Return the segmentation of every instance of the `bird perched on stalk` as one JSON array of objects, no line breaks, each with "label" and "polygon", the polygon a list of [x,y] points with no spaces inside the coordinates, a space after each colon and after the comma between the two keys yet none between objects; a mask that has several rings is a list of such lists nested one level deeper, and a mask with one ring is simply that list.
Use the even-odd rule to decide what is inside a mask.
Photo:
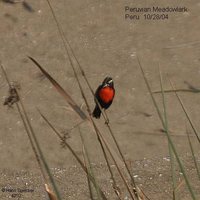
[{"label": "bird perched on stalk", "polygon": [[[115,95],[114,83],[112,78],[110,77],[106,77],[102,83],[97,89],[95,93],[95,99],[96,105],[92,114],[94,118],[100,118],[101,114],[101,109],[100,109],[98,104],[99,103],[102,108],[104,109],[108,109],[112,103],[113,99]],[[98,103],[96,102],[98,101]]]}]

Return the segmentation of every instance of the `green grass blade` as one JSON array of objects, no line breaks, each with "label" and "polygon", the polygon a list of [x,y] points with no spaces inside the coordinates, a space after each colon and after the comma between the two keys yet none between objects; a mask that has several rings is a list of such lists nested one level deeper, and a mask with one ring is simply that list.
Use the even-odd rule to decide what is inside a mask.
[{"label": "green grass blade", "polygon": [[[170,159],[171,168],[172,180],[173,196],[173,200],[177,199],[176,198],[176,181],[175,168],[174,155],[170,144],[168,140],[168,144]],[[159,66],[159,70],[160,84],[162,96],[163,105],[164,113],[164,119],[165,127],[165,131],[169,134],[168,122],[167,115],[166,103],[165,98],[165,94],[163,93],[165,93],[163,89],[163,82],[162,75],[160,69],[160,64]]]},{"label": "green grass blade", "polygon": [[[184,105],[184,104],[182,100],[176,91],[174,91],[175,94],[184,112],[193,130],[199,143],[200,143],[200,138],[198,133],[193,122],[188,113],[185,106]],[[171,86],[174,90],[176,90],[175,86],[173,84],[170,79],[169,79]]]},{"label": "green grass blade", "polygon": [[193,159],[197,173],[199,179],[200,181],[200,173],[198,164],[197,160],[195,156],[194,150],[192,144],[188,130],[185,132],[187,132],[187,136],[189,144]]},{"label": "green grass blade", "polygon": [[[183,166],[181,161],[179,157],[175,147],[170,136],[167,132],[164,132],[166,135],[168,139],[169,143],[170,144],[177,161],[182,173],[189,191],[193,200],[196,200],[196,198],[189,181]],[[146,77],[143,69],[140,62],[139,58],[137,56],[139,66],[141,70],[143,77],[149,92],[153,102],[154,106],[155,107],[162,124],[164,129],[165,129],[165,124],[160,111],[157,104],[152,92],[150,86]]]},{"label": "green grass blade", "polygon": [[[91,163],[88,151],[87,152],[87,147],[85,143],[85,140],[80,129],[79,127],[79,129],[80,137],[82,142],[84,155],[84,160],[86,161],[85,164],[86,162],[88,166],[87,168],[88,172],[93,176],[94,180],[94,185],[97,195],[97,199],[100,200],[102,199],[101,194],[99,190],[99,187],[97,183],[96,178],[94,174],[93,169],[91,165]],[[91,198],[94,199],[93,195],[92,188],[89,186]],[[88,184],[91,185],[90,183],[90,179]],[[89,180],[89,177],[88,178]]]}]

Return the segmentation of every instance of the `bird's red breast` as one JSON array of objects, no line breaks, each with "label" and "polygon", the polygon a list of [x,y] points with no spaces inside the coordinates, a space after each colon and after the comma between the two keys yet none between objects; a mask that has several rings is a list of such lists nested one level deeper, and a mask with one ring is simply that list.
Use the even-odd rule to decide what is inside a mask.
[{"label": "bird's red breast", "polygon": [[106,103],[107,103],[113,100],[115,93],[113,88],[109,87],[105,87],[103,88],[99,91],[99,95],[102,101]]}]

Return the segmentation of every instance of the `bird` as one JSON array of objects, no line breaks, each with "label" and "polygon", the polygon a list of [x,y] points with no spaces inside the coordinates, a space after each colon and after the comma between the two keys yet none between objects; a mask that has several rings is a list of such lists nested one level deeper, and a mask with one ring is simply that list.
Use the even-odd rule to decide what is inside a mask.
[{"label": "bird", "polygon": [[[101,115],[101,109],[100,109],[98,104],[99,103],[102,108],[104,109],[108,109],[112,103],[115,95],[114,83],[112,78],[110,77],[106,77],[103,81],[101,85],[98,86],[94,95],[95,95],[95,99],[94,99],[96,104],[92,114],[93,117],[99,119]],[[96,102],[98,101],[98,103]]]}]

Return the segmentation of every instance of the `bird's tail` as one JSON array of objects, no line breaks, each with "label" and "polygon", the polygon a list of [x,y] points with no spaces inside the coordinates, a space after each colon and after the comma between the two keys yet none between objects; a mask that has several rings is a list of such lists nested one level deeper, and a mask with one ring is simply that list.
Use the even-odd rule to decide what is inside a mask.
[{"label": "bird's tail", "polygon": [[101,114],[101,111],[98,105],[96,105],[94,110],[92,114],[94,116],[92,117],[99,118],[100,118]]}]

